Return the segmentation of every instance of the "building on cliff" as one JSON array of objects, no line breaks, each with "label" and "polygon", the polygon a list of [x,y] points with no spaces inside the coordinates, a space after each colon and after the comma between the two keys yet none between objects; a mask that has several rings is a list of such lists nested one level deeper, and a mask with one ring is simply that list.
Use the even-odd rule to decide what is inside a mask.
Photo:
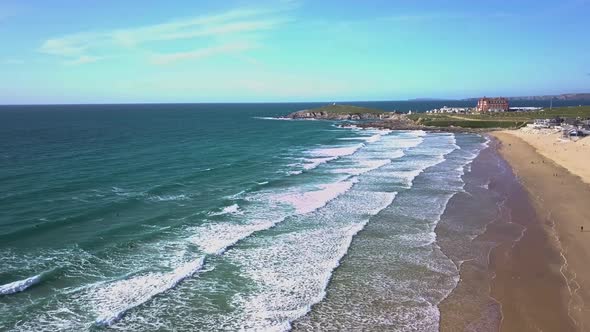
[{"label": "building on cliff", "polygon": [[475,111],[482,112],[504,112],[509,110],[509,104],[507,98],[490,98],[484,97],[479,100]]}]

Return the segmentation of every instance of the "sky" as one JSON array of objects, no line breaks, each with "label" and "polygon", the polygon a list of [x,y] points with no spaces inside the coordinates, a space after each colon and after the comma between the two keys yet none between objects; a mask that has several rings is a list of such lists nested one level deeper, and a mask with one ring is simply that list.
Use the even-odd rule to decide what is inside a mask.
[{"label": "sky", "polygon": [[590,92],[590,0],[533,1],[529,0],[452,1],[378,0],[355,1],[347,0],[204,1],[192,0],[169,1],[131,0],[0,0],[0,104],[179,102],[246,102],[400,100],[415,98],[461,98],[483,96],[511,96]]}]

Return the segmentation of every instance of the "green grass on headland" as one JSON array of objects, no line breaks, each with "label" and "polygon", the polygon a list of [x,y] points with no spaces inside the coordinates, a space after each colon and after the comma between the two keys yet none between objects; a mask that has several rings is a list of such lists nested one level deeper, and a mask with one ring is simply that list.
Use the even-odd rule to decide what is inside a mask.
[{"label": "green grass on headland", "polygon": [[367,114],[365,113],[380,114],[385,112],[379,110],[362,107],[353,106],[349,105],[340,105],[328,105],[313,109],[312,111],[317,112],[325,112],[333,114]]},{"label": "green grass on headland", "polygon": [[526,125],[527,121],[501,121],[479,120],[460,120],[454,119],[448,118],[450,119],[443,119],[429,120],[418,122],[419,123],[427,126],[446,127],[455,126],[453,127],[472,128],[519,128]]},{"label": "green grass on headland", "polygon": [[521,112],[511,113],[513,112],[505,113],[509,116],[514,114],[523,116],[529,119],[554,118],[558,116],[564,118],[575,118],[577,117],[586,118],[590,117],[590,106],[578,106],[574,107],[562,107],[550,109],[545,109],[541,111],[531,112]]},{"label": "green grass on headland", "polygon": [[482,114],[432,114],[420,113],[409,115],[408,117],[420,124],[428,126],[436,126],[443,127],[454,126],[466,128],[518,128],[523,126],[535,119],[553,118],[557,117],[568,118],[575,118],[577,117],[586,118],[590,117],[590,106],[580,106],[576,107],[567,107],[553,108],[552,110],[546,109],[540,111],[530,112],[509,112]]}]

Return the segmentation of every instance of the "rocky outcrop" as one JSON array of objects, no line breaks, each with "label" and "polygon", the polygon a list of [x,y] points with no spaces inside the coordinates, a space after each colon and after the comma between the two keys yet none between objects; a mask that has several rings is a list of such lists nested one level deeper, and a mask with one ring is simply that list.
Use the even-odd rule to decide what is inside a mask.
[{"label": "rocky outcrop", "polygon": [[389,118],[392,114],[384,112],[385,113],[339,113],[323,111],[305,110],[292,113],[286,116],[286,118],[297,119],[307,119],[330,120],[380,120]]},{"label": "rocky outcrop", "polygon": [[346,105],[330,105],[315,109],[298,111],[290,114],[284,117],[290,119],[304,119],[342,121],[354,121],[352,122],[344,122],[339,126],[344,127],[375,128],[395,130],[415,130],[451,132],[484,132],[490,130],[478,129],[473,129],[450,126],[446,127],[427,126],[418,121],[414,121],[404,114],[399,114],[392,112],[384,112],[376,110]]}]

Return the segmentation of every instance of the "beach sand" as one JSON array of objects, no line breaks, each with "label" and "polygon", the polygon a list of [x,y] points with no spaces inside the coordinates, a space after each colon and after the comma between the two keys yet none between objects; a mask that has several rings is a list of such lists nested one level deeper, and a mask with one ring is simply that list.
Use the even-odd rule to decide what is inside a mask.
[{"label": "beach sand", "polygon": [[577,141],[573,141],[568,139],[562,139],[561,134],[549,129],[536,130],[536,129],[523,128],[519,130],[504,131],[501,133],[512,135],[520,138],[535,148],[538,153],[565,168],[573,174],[579,176],[585,183],[590,184],[590,137],[581,138]]},{"label": "beach sand", "polygon": [[[554,147],[552,136],[538,137],[520,132],[497,132],[492,134],[501,141],[500,153],[510,164],[519,181],[523,185],[534,208],[534,213],[518,217],[528,227],[523,237],[512,249],[499,247],[492,252],[492,267],[496,273],[491,293],[502,305],[502,330],[509,331],[536,330],[553,331],[586,330],[590,328],[590,186],[580,179],[588,173],[587,165],[588,155],[583,157],[564,152],[558,148],[576,151],[571,144],[579,144],[584,141]],[[544,298],[551,294],[553,301],[560,301],[559,311],[542,307],[550,305]],[[556,319],[564,309],[569,319]],[[587,232],[580,232],[580,226],[586,226]]]},{"label": "beach sand", "polygon": [[[560,270],[564,263],[550,225],[544,223],[543,215],[538,213],[534,201],[514,174],[512,169],[498,153],[498,149],[504,151],[497,140],[492,140],[490,148],[483,151],[473,162],[472,171],[464,176],[466,193],[456,195],[449,204],[437,228],[438,241],[444,253],[460,265],[460,282],[453,291],[439,306],[441,313],[440,330],[445,331],[571,331],[576,329],[568,313],[569,291],[568,285]],[[473,224],[486,225],[484,232],[468,239],[453,237],[453,225],[460,225],[461,220],[466,228]]]}]

